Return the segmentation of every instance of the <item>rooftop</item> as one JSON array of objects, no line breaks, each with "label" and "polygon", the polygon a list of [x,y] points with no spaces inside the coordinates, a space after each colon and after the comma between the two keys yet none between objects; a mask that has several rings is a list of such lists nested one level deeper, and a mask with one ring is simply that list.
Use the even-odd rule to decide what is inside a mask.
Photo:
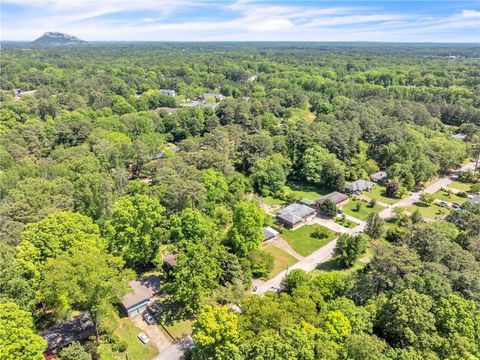
[{"label": "rooftop", "polygon": [[263,227],[263,234],[264,240],[268,240],[273,238],[279,235],[279,232],[274,229],[270,227]]},{"label": "rooftop", "polygon": [[297,223],[307,217],[315,213],[315,210],[305,205],[294,203],[278,211],[278,217],[283,220],[293,224]]},{"label": "rooftop", "polygon": [[344,201],[348,199],[348,196],[345,194],[338,192],[335,191],[322,197],[315,202],[319,205],[322,204],[328,199],[329,199],[335,203],[336,204],[337,204]]},{"label": "rooftop", "polygon": [[163,256],[163,259],[164,263],[165,263],[171,267],[173,267],[176,265],[177,261],[177,254],[167,254]]},{"label": "rooftop", "polygon": [[375,173],[374,173],[370,175],[370,177],[372,180],[383,181],[387,179],[387,172],[385,171],[380,171]]},{"label": "rooftop", "polygon": [[94,324],[89,314],[85,313],[76,317],[71,320],[60,323],[49,328],[39,334],[47,341],[47,347],[46,351],[64,347],[75,341],[83,340],[94,334],[95,330]]},{"label": "rooftop", "polygon": [[363,191],[372,187],[375,185],[373,182],[367,180],[361,179],[360,179],[346,185],[345,188],[351,191]]},{"label": "rooftop", "polygon": [[132,281],[129,284],[132,289],[133,289],[133,293],[129,293],[124,296],[121,302],[124,307],[128,309],[130,307],[144,301],[150,299],[154,295],[160,291],[160,278],[156,275],[150,275],[142,278],[138,280]]}]

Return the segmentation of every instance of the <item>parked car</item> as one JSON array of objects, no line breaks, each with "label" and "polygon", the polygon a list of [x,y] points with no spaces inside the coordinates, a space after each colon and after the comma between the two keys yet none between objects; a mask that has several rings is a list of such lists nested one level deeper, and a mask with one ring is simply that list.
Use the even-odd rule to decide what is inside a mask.
[{"label": "parked car", "polygon": [[362,192],[358,190],[357,190],[353,192],[353,194],[358,196],[362,194]]},{"label": "parked car", "polygon": [[448,204],[446,202],[442,201],[438,204],[443,207],[448,207]]},{"label": "parked car", "polygon": [[461,205],[457,203],[453,203],[452,206],[452,208],[457,209],[461,209]]},{"label": "parked car", "polygon": [[146,311],[143,316],[143,318],[147,324],[152,325],[156,324],[156,320],[155,319],[150,312]]},{"label": "parked car", "polygon": [[143,332],[139,334],[138,333],[138,337],[141,342],[145,344],[149,343],[150,342],[150,338],[144,333]]}]

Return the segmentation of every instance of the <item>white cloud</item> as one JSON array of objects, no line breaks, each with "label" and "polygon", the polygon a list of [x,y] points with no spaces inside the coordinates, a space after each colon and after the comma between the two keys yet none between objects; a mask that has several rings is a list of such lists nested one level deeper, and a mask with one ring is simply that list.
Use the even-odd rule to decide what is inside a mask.
[{"label": "white cloud", "polygon": [[[32,39],[47,31],[62,31],[89,40],[192,40],[266,40],[347,41],[363,40],[374,41],[479,41],[478,34],[480,11],[474,10],[464,10],[444,17],[419,15],[410,13],[394,13],[382,11],[381,7],[345,6],[322,7],[314,3],[304,6],[280,3],[276,4],[240,0],[232,3],[226,3],[221,0],[206,0],[202,1],[188,0],[102,0],[3,0],[12,3],[26,5],[39,10],[39,15],[27,20],[9,19],[2,19],[3,39]],[[208,10],[214,7],[235,15],[232,19],[192,20],[175,22],[175,12],[187,9],[197,9],[202,19],[208,19]],[[146,10],[150,12],[146,17],[135,18],[116,17],[115,13],[125,13]],[[460,30],[463,34],[461,39],[454,30]]]}]

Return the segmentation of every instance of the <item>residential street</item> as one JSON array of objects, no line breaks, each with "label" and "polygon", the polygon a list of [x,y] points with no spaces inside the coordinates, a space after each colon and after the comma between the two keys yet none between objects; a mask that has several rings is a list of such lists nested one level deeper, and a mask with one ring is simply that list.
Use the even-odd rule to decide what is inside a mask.
[{"label": "residential street", "polygon": [[[336,243],[336,239],[291,266],[288,270],[284,270],[273,278],[258,287],[254,293],[260,295],[266,292],[280,287],[281,282],[284,276],[290,271],[296,269],[301,269],[307,272],[311,271],[318,267],[321,263],[328,261],[332,256]],[[474,168],[475,163],[472,162],[465,165],[460,169],[456,171],[451,175],[439,179],[425,188],[424,192],[432,194],[454,181],[462,171],[469,170]],[[393,216],[393,208],[399,206],[406,207],[410,206],[415,202],[419,200],[420,195],[423,191],[413,193],[406,198],[401,200],[396,203],[389,206],[379,213],[382,218],[387,219]],[[361,221],[359,225],[352,229],[347,229],[330,220],[321,219],[317,217],[311,222],[320,224],[338,232],[344,228],[344,233],[354,234],[362,232],[365,226],[365,222]],[[355,219],[357,223],[360,220]]]}]

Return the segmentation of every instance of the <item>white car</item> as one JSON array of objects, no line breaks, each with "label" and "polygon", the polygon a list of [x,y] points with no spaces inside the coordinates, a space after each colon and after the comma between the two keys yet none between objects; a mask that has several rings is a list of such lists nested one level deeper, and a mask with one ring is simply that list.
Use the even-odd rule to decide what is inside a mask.
[{"label": "white car", "polygon": [[139,340],[143,343],[146,344],[150,342],[150,338],[144,333],[143,332],[138,335]]}]

